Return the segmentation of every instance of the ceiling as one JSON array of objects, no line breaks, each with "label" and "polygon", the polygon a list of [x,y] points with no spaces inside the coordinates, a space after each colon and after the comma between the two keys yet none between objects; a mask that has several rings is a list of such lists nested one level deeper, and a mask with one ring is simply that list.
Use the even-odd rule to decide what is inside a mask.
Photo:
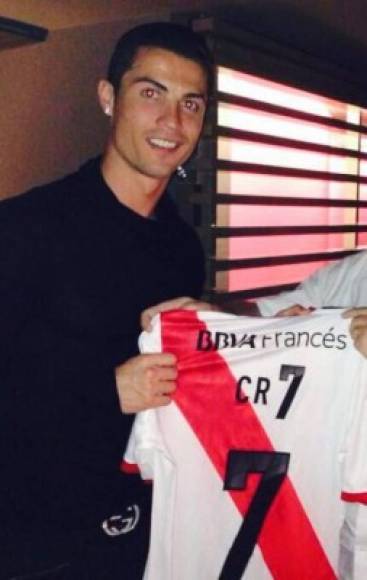
[{"label": "ceiling", "polygon": [[[245,28],[247,23],[250,28],[256,27],[260,33],[272,34],[273,28],[277,28],[276,33],[280,40],[298,41],[303,32],[300,28],[300,22],[309,20],[312,28],[322,35],[323,25],[336,32],[339,38],[350,40],[367,49],[367,38],[366,34],[367,22],[366,0],[157,0],[0,0],[0,17],[6,17],[20,20],[49,29],[51,32],[55,30],[122,20],[126,22],[139,18],[153,19],[166,18],[171,12],[199,11],[212,13],[218,9],[228,15],[232,10],[237,19],[237,13],[243,12]],[[314,38],[310,35],[303,43],[313,42]]]}]

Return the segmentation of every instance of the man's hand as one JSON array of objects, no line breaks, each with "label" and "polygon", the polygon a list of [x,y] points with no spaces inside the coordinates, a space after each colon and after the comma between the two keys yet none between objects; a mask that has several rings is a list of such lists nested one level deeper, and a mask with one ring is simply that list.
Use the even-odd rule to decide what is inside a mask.
[{"label": "man's hand", "polygon": [[359,308],[352,308],[347,310],[343,313],[343,317],[351,319],[350,329],[350,333],[354,343],[355,347],[360,351],[363,356],[367,357],[367,307],[363,307]]},{"label": "man's hand", "polygon": [[151,330],[151,321],[155,314],[176,309],[183,309],[199,311],[206,311],[210,310],[214,311],[218,311],[219,309],[216,305],[201,301],[196,300],[190,297],[180,297],[178,298],[166,301],[151,307],[143,311],[141,315],[141,325],[143,329],[147,331]]},{"label": "man's hand", "polygon": [[177,374],[176,363],[176,358],[173,354],[163,353],[156,354],[142,354],[130,359],[126,362],[115,369],[116,384],[121,408],[122,412],[127,414],[136,412],[151,408],[167,405],[171,400],[170,395],[175,391]]},{"label": "man's hand", "polygon": [[298,304],[295,304],[291,306],[281,310],[276,313],[275,316],[278,317],[297,316],[309,314],[315,309],[312,307],[304,307]]}]

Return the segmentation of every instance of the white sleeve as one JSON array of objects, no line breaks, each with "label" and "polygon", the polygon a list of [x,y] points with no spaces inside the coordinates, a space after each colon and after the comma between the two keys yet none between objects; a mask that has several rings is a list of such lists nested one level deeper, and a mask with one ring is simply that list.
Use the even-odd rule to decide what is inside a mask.
[{"label": "white sleeve", "polygon": [[323,306],[323,295],[327,278],[326,268],[321,268],[299,285],[293,290],[257,300],[257,305],[262,316],[272,316],[276,315],[278,311],[296,304],[306,307],[311,307],[319,308]]},{"label": "white sleeve", "polygon": [[140,473],[142,478],[148,480],[152,480],[154,476],[154,457],[155,451],[161,447],[159,433],[156,424],[156,418],[152,410],[149,410],[140,412],[136,415],[124,455],[124,463],[132,468],[136,467]]},{"label": "white sleeve", "polygon": [[124,456],[124,462],[131,466],[137,466],[144,480],[153,480],[153,499],[150,546],[143,580],[154,580],[158,577],[162,580],[171,580],[172,553],[173,519],[176,490],[176,467],[163,441],[159,427],[158,411],[150,409],[137,414]]},{"label": "white sleeve", "polygon": [[362,306],[367,304],[367,252],[364,251],[335,262],[317,270],[292,291],[284,292],[274,296],[266,297],[257,301],[261,316],[273,316],[280,310],[296,304],[306,307],[320,308],[329,306],[336,307]]},{"label": "white sleeve", "polygon": [[155,353],[162,352],[161,331],[161,322],[160,315],[158,314],[152,318],[151,325],[151,330],[141,332],[138,339],[138,343],[139,349],[141,353]]}]

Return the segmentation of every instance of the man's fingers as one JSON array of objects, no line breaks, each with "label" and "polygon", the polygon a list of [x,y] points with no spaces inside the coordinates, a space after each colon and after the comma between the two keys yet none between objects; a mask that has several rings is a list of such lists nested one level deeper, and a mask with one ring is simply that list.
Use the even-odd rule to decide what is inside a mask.
[{"label": "man's fingers", "polygon": [[177,377],[177,371],[175,367],[155,367],[149,368],[146,372],[146,377],[149,385],[160,388],[160,385],[167,383],[167,384],[175,381]]},{"label": "man's fingers", "polygon": [[357,329],[361,329],[366,330],[367,328],[367,316],[358,316],[354,318],[353,318],[351,323],[350,325],[350,329],[352,330]]},{"label": "man's fingers", "polygon": [[162,366],[150,368],[147,372],[147,376],[148,382],[154,394],[159,394],[172,393],[176,387],[177,371],[176,367],[160,367]]},{"label": "man's fingers", "polygon": [[171,399],[170,397],[165,395],[160,395],[162,396],[156,396],[149,407],[147,408],[156,408],[162,406],[166,406],[170,404],[171,403]]},{"label": "man's fingers", "polygon": [[367,307],[355,307],[345,310],[341,315],[345,318],[354,318],[358,316],[367,316]]},{"label": "man's fingers", "polygon": [[360,308],[355,307],[347,310],[343,313],[343,317],[351,320],[349,330],[354,344],[356,348],[360,351],[363,356],[367,357],[367,308],[364,307]]},{"label": "man's fingers", "polygon": [[143,311],[141,315],[141,325],[143,329],[148,331],[151,330],[151,321],[154,316],[158,313],[176,309],[182,308],[188,303],[192,301],[193,299],[189,297],[180,297],[175,299],[165,301],[157,305],[151,307]]},{"label": "man's fingers", "polygon": [[151,389],[151,393],[154,397],[162,395],[171,395],[176,389],[176,383],[173,381],[160,381],[159,383],[152,385]]},{"label": "man's fingers", "polygon": [[312,312],[313,308],[311,307],[304,307],[298,304],[295,304],[291,306],[281,310],[274,315],[277,317],[298,316],[299,316],[308,314]]},{"label": "man's fingers", "polygon": [[186,303],[183,307],[183,308],[188,310],[203,311],[220,311],[220,308],[214,304],[202,301],[192,300],[192,299]]},{"label": "man's fingers", "polygon": [[176,365],[176,356],[170,353],[154,353],[139,355],[127,361],[115,369],[116,385],[122,412],[127,413],[135,413],[151,407],[157,407],[161,404],[167,405],[170,400],[170,394],[174,392],[176,385],[177,372]]},{"label": "man's fingers", "polygon": [[176,367],[156,367],[155,372],[156,377],[155,377],[157,381],[175,381],[177,377],[177,371]]},{"label": "man's fingers", "polygon": [[149,353],[140,355],[136,358],[137,364],[146,369],[157,367],[171,367],[175,365],[177,360],[176,356],[171,353]]},{"label": "man's fingers", "polygon": [[359,335],[361,334],[359,330],[354,328],[350,328],[350,333],[353,340],[354,341],[356,341],[357,340]]},{"label": "man's fingers", "polygon": [[350,332],[355,346],[366,358],[367,354],[367,335],[366,328],[362,328],[364,329],[358,329]]}]

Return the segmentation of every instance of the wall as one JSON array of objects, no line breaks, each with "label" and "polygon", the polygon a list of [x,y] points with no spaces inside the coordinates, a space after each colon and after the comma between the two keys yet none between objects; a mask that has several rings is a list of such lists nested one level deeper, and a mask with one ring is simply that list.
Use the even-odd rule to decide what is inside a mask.
[{"label": "wall", "polygon": [[[2,154],[0,158],[0,197],[5,197],[63,174],[77,166],[81,160],[95,154],[101,147],[106,129],[106,119],[99,112],[95,97],[95,84],[105,69],[106,57],[122,27],[117,25],[106,28],[96,27],[52,33],[46,43],[3,51],[0,55],[0,111],[0,129]],[[93,40],[98,37],[98,44]]]}]

